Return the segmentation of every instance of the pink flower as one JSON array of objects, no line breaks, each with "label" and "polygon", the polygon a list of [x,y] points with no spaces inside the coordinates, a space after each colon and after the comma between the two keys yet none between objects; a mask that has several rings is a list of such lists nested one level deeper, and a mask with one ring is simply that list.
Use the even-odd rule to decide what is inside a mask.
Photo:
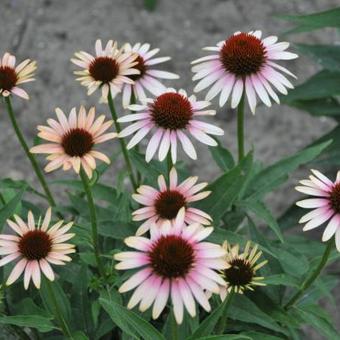
[{"label": "pink flower", "polygon": [[151,234],[151,238],[133,236],[125,239],[125,243],[138,251],[129,251],[116,254],[114,258],[121,262],[116,265],[117,270],[140,269],[134,274],[120,287],[119,292],[123,293],[135,289],[128,304],[128,308],[134,308],[138,303],[140,311],[144,311],[153,305],[152,314],[153,319],[157,319],[165,307],[169,297],[172,302],[175,318],[179,325],[183,319],[184,306],[192,317],[196,316],[195,299],[208,313],[211,308],[204,291],[208,290],[219,294],[219,285],[225,285],[224,281],[215,270],[223,269],[227,265],[223,258],[225,251],[221,246],[211,243],[201,241],[208,237],[213,230],[212,226],[205,228],[196,223],[184,228],[179,218],[174,227],[168,222],[163,224],[162,229],[156,229]]},{"label": "pink flower", "polygon": [[96,167],[96,159],[99,159],[109,164],[110,160],[104,153],[94,150],[94,146],[116,137],[118,135],[114,132],[104,133],[108,130],[114,121],[110,120],[105,122],[105,115],[102,115],[95,119],[95,107],[91,108],[87,114],[84,106],[81,106],[77,115],[76,108],[73,108],[67,118],[61,109],[57,108],[56,111],[58,121],[51,119],[46,120],[49,126],[38,126],[39,131],[38,136],[43,139],[47,140],[49,143],[39,145],[32,147],[30,151],[34,153],[50,154],[47,158],[50,161],[45,168],[46,173],[62,167],[65,171],[73,168],[76,173],[79,173],[81,166],[90,179],[93,171]]},{"label": "pink flower", "polygon": [[315,196],[314,198],[305,199],[296,203],[299,207],[310,209],[314,209],[299,219],[299,223],[306,223],[303,229],[304,232],[318,227],[324,223],[329,221],[323,233],[322,240],[324,242],[329,241],[335,234],[335,241],[337,249],[340,253],[340,170],[337,174],[336,182],[333,182],[317,170],[311,170],[313,174],[308,179],[300,181],[302,185],[296,187],[296,190],[308,195]]},{"label": "pink flower", "polygon": [[137,43],[132,46],[128,43],[123,46],[123,50],[128,53],[132,53],[137,54],[137,63],[134,68],[141,72],[139,74],[127,76],[134,81],[134,84],[126,83],[124,84],[122,92],[123,93],[122,98],[123,107],[127,107],[131,102],[132,93],[136,99],[143,100],[147,99],[145,92],[145,89],[154,95],[158,95],[166,89],[165,86],[157,79],[177,79],[180,77],[173,73],[161,70],[153,69],[153,65],[162,63],[171,59],[170,57],[162,57],[152,58],[159,52],[158,48],[150,50],[150,44],[144,43],[146,44]]},{"label": "pink flower", "polygon": [[211,104],[206,101],[197,101],[195,96],[188,97],[186,91],[182,90],[176,91],[175,89],[169,88],[153,100],[149,99],[142,105],[130,105],[129,109],[139,112],[125,116],[118,119],[119,122],[135,122],[120,132],[119,137],[124,137],[135,134],[128,144],[128,150],[137,144],[155,127],[154,133],[149,142],[146,151],[146,161],[149,162],[159,148],[158,157],[162,162],[170,151],[173,163],[176,163],[177,157],[177,142],[178,139],[187,155],[193,159],[197,159],[197,155],[193,145],[187,135],[190,134],[199,141],[210,146],[216,146],[217,142],[208,135],[224,135],[223,130],[213,125],[197,120],[197,116],[212,115],[216,114],[214,110],[203,110]]},{"label": "pink flower", "polygon": [[0,234],[0,254],[5,255],[0,261],[0,267],[15,260],[18,260],[7,280],[6,285],[14,283],[24,271],[24,286],[27,290],[31,279],[38,290],[41,282],[41,272],[52,282],[55,276],[50,264],[63,265],[72,259],[66,254],[75,253],[74,244],[63,243],[76,235],[72,233],[67,233],[72,226],[73,222],[63,225],[63,221],[59,221],[49,228],[51,217],[51,207],[47,211],[41,226],[36,225],[32,212],[28,212],[28,220],[26,224],[19,216],[14,215],[15,222],[7,219],[8,225],[14,230],[17,235]]},{"label": "pink flower", "polygon": [[10,94],[14,94],[25,99],[29,99],[27,92],[17,85],[33,81],[34,71],[37,69],[36,62],[29,59],[25,60],[15,67],[16,57],[9,53],[5,53],[1,59],[0,57],[0,96],[8,97]]},{"label": "pink flower", "polygon": [[145,206],[133,212],[133,221],[139,221],[146,220],[138,229],[136,235],[142,235],[151,228],[159,228],[165,221],[169,221],[173,224],[180,213],[186,224],[199,223],[205,225],[210,225],[212,218],[207,214],[201,210],[196,208],[190,207],[191,203],[204,199],[212,192],[208,191],[200,192],[206,187],[208,183],[202,183],[196,184],[198,177],[190,177],[178,185],[178,178],[176,169],[173,167],[170,172],[170,184],[167,186],[164,176],[160,175],[158,179],[159,190],[147,185],[140,186],[137,190],[138,193],[132,195],[133,199]]},{"label": "pink flower", "polygon": [[138,63],[136,62],[137,54],[127,53],[117,47],[117,42],[109,41],[103,49],[101,40],[98,39],[95,44],[96,57],[84,51],[75,52],[75,58],[70,59],[74,64],[84,69],[73,73],[79,76],[76,80],[78,80],[84,86],[88,88],[88,95],[90,95],[100,87],[102,94],[100,101],[107,102],[109,90],[111,90],[112,97],[115,97],[121,91],[124,84],[132,84],[135,82],[128,76],[135,75],[140,73],[136,68],[132,68]]},{"label": "pink flower", "polygon": [[199,92],[211,86],[206,96],[206,100],[211,100],[220,93],[219,104],[222,107],[228,100],[231,96],[231,107],[236,108],[240,101],[244,92],[245,91],[251,111],[255,114],[257,95],[266,106],[271,106],[271,97],[276,103],[280,103],[279,99],[273,88],[283,94],[287,94],[287,88],[293,88],[293,84],[281,73],[285,73],[295,78],[297,78],[289,71],[272,60],[288,60],[298,58],[296,54],[285,51],[289,46],[289,42],[283,42],[277,43],[278,38],[275,36],[270,36],[261,40],[262,31],[252,31],[248,33],[237,32],[226,40],[220,42],[214,47],[206,47],[203,49],[214,52],[214,54],[200,58],[192,62],[193,65],[192,70],[195,74],[192,80],[199,80],[194,90],[195,92]]}]

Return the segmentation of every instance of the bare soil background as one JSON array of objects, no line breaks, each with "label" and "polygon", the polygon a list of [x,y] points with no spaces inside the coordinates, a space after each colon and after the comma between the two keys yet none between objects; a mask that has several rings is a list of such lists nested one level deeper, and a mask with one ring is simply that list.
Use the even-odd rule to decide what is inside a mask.
[{"label": "bare soil background", "polygon": [[[81,49],[92,52],[96,38],[117,40],[121,44],[128,42],[148,42],[161,49],[160,56],[170,55],[173,59],[162,67],[181,75],[180,79],[168,85],[185,88],[191,93],[193,86],[191,79],[190,61],[206,54],[200,48],[213,45],[238,30],[248,30],[261,29],[265,35],[279,35],[290,27],[288,23],[276,18],[276,14],[306,14],[331,8],[339,4],[339,0],[310,0],[288,1],[260,0],[167,0],[159,0],[155,12],[149,12],[144,9],[143,0],[30,0],[0,0],[0,55],[7,51],[17,54],[17,61],[28,57],[38,61],[37,81],[25,86],[32,98],[29,102],[15,98],[14,106],[17,117],[27,139],[32,145],[36,132],[36,125],[44,123],[49,116],[54,115],[54,107],[60,107],[67,112],[74,106],[85,105],[96,105],[98,112],[108,113],[107,106],[98,103],[98,93],[88,97],[84,88],[75,82],[72,72],[75,68],[69,61],[74,52]],[[256,158],[268,164],[295,152],[328,131],[335,125],[332,120],[312,117],[307,114],[285,106],[275,105],[271,108],[258,107],[256,115],[246,114],[246,135],[248,148],[254,146]],[[11,128],[3,105],[0,109],[0,176],[27,180],[33,184],[36,180]],[[289,183],[267,198],[277,215],[298,198],[292,187],[298,179],[306,176],[306,169],[295,172]],[[219,109],[215,99],[213,103],[218,112],[213,121],[225,130],[224,145],[234,152],[236,151],[236,113],[229,109]],[[197,144],[199,161],[190,163],[191,171],[205,180],[211,180],[217,173],[217,168],[211,166],[212,160],[207,147]],[[317,71],[317,66],[309,59],[302,57],[289,63],[288,68],[298,76],[298,84]],[[333,30],[287,37],[295,42],[315,43],[320,42],[325,43],[335,40],[336,36]],[[334,305],[329,309],[339,324],[340,314]],[[321,339],[321,337],[308,329],[306,335],[311,339]],[[105,177],[110,182],[114,181],[115,170]],[[118,142],[113,142],[105,147],[118,149]],[[124,165],[119,161],[115,166],[119,169]],[[70,177],[60,171],[57,176]],[[47,178],[56,178],[55,173]],[[199,97],[205,97],[203,92]]]}]

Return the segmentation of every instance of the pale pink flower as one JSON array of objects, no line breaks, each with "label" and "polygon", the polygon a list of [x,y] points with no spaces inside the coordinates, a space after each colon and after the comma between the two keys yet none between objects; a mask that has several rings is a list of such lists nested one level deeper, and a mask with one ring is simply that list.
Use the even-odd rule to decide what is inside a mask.
[{"label": "pale pink flower", "polygon": [[75,246],[64,242],[70,240],[75,234],[71,233],[67,233],[73,225],[73,222],[63,225],[63,220],[57,222],[50,229],[51,213],[51,208],[49,208],[46,213],[41,225],[37,225],[31,210],[28,214],[28,219],[26,224],[19,216],[14,215],[15,222],[11,220],[7,220],[8,225],[14,230],[17,235],[0,234],[0,255],[5,255],[0,261],[0,267],[18,259],[6,282],[6,286],[12,284],[24,273],[24,288],[28,289],[30,281],[32,279],[36,288],[40,288],[42,272],[51,282],[56,278],[50,264],[59,265],[63,265],[72,259],[67,255],[75,252]]},{"label": "pale pink flower", "polygon": [[173,224],[179,214],[183,214],[185,224],[199,223],[205,225],[210,225],[212,220],[210,216],[201,210],[190,206],[194,202],[204,199],[212,192],[208,191],[202,191],[209,183],[202,183],[196,184],[198,177],[190,177],[178,185],[178,178],[176,169],[173,167],[170,172],[169,178],[170,182],[168,187],[163,174],[158,177],[159,190],[147,185],[142,185],[137,189],[137,193],[132,195],[133,199],[144,206],[132,213],[134,221],[139,221],[146,220],[138,229],[136,235],[142,235],[151,228],[158,227],[162,225],[165,221],[169,221]]},{"label": "pale pink flower", "polygon": [[192,80],[199,80],[193,91],[197,92],[201,91],[211,86],[206,96],[206,100],[210,100],[220,93],[219,104],[222,107],[231,96],[231,107],[236,108],[245,92],[252,113],[255,113],[257,99],[257,95],[266,106],[271,106],[271,97],[276,103],[280,103],[279,98],[275,92],[274,89],[283,94],[287,94],[287,88],[292,89],[294,85],[281,73],[285,73],[296,78],[290,71],[274,62],[276,60],[288,60],[298,58],[296,54],[285,51],[289,46],[289,42],[277,42],[278,38],[275,36],[271,36],[261,39],[262,31],[252,31],[248,33],[237,32],[226,40],[220,42],[214,47],[206,47],[203,49],[214,52],[214,54],[200,58],[192,62],[193,65],[192,70],[195,74]]},{"label": "pale pink flower", "polygon": [[85,108],[81,106],[77,116],[76,108],[73,108],[67,118],[61,109],[57,108],[56,113],[58,120],[50,119],[46,120],[49,126],[38,126],[39,131],[38,136],[46,140],[50,143],[37,145],[33,147],[29,150],[33,153],[50,154],[46,159],[50,161],[45,168],[45,172],[50,172],[62,166],[64,171],[73,168],[76,173],[79,173],[81,166],[84,170],[90,179],[93,171],[96,167],[96,159],[99,159],[109,164],[110,160],[104,153],[94,150],[94,146],[116,137],[118,135],[114,132],[106,133],[104,132],[112,126],[113,120],[105,121],[105,115],[101,115],[95,119],[95,109],[93,106],[87,114]]},{"label": "pale pink flower", "polygon": [[132,309],[139,303],[139,309],[143,312],[153,305],[152,314],[153,319],[157,319],[165,307],[169,298],[172,302],[176,321],[179,325],[183,319],[184,307],[193,318],[196,314],[195,300],[208,312],[212,309],[204,291],[207,290],[219,293],[219,285],[226,284],[215,270],[224,269],[226,264],[222,257],[226,252],[221,246],[208,242],[200,242],[210,235],[213,230],[212,226],[205,228],[197,223],[183,228],[183,219],[177,218],[175,225],[171,226],[170,222],[165,222],[161,229],[154,229],[150,238],[133,236],[125,239],[126,244],[138,251],[129,251],[116,254],[114,258],[121,262],[116,265],[117,270],[140,269],[134,274],[118,289],[122,293],[135,289],[130,299],[127,308]]},{"label": "pale pink flower", "polygon": [[154,99],[149,99],[142,105],[130,105],[128,108],[139,113],[129,114],[118,119],[119,122],[135,122],[120,132],[119,137],[125,137],[135,133],[133,137],[127,145],[128,149],[132,148],[137,144],[154,128],[155,130],[148,144],[145,157],[148,163],[159,148],[158,157],[160,161],[164,160],[169,152],[171,152],[172,163],[176,163],[177,157],[177,145],[179,140],[186,154],[193,159],[197,159],[197,155],[194,147],[187,134],[191,135],[199,141],[210,146],[217,146],[217,141],[208,135],[223,135],[224,133],[221,128],[196,119],[200,116],[216,114],[214,110],[203,110],[211,104],[206,101],[197,101],[194,95],[188,97],[186,91],[182,89],[177,92],[175,89],[169,88]]},{"label": "pale pink flower", "polygon": [[110,89],[113,98],[121,91],[124,84],[132,84],[135,82],[128,76],[135,75],[140,73],[136,68],[132,68],[138,63],[136,62],[137,54],[127,53],[117,47],[117,42],[110,40],[103,49],[101,40],[98,39],[95,44],[96,57],[84,51],[75,52],[75,58],[70,59],[72,62],[83,69],[82,71],[76,71],[73,73],[79,76],[76,80],[80,81],[80,84],[88,88],[88,95],[90,95],[99,88],[101,89],[102,95],[100,100],[106,103]]},{"label": "pale pink flower", "polygon": [[171,59],[170,57],[162,57],[152,58],[159,52],[158,48],[150,50],[150,44],[144,43],[145,44],[137,43],[132,46],[128,43],[123,46],[123,50],[128,53],[133,53],[137,54],[137,64],[133,67],[141,72],[140,74],[132,75],[128,77],[133,80],[135,84],[130,84],[128,83],[124,84],[122,92],[122,99],[123,107],[127,107],[131,102],[132,95],[134,95],[135,99],[146,100],[147,98],[145,91],[146,90],[154,95],[158,95],[166,89],[165,86],[157,79],[177,79],[180,77],[173,73],[157,69],[153,69],[153,65],[162,63]]},{"label": "pale pink flower", "polygon": [[323,243],[335,236],[336,249],[340,252],[340,170],[337,174],[336,180],[333,182],[320,172],[316,170],[311,170],[313,174],[308,179],[300,181],[301,185],[296,187],[296,190],[303,193],[312,196],[316,196],[313,198],[305,199],[296,203],[300,207],[310,209],[314,209],[299,219],[299,223],[306,223],[303,229],[304,232],[320,226],[325,222],[329,221],[323,233],[322,239]]},{"label": "pale pink flower", "polygon": [[29,59],[25,60],[15,67],[16,61],[16,57],[6,52],[0,60],[0,96],[8,97],[9,95],[14,94],[20,97],[25,99],[29,99],[27,92],[17,85],[33,81],[34,71],[37,69],[36,62]]}]

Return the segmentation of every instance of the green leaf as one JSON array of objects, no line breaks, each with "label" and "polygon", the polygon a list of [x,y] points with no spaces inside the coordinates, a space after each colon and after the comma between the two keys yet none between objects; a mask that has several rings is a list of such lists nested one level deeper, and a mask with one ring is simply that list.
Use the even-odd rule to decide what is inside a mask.
[{"label": "green leaf", "polygon": [[209,147],[209,151],[210,151],[216,163],[220,168],[221,170],[225,172],[231,169],[235,166],[235,163],[232,155],[229,150],[220,145],[222,144],[218,143],[219,144],[215,147]]},{"label": "green leaf", "polygon": [[26,189],[26,186],[24,186],[7,204],[0,209],[0,232],[1,232],[6,221],[6,220],[12,216],[20,202],[24,193]]},{"label": "green leaf", "polygon": [[335,98],[331,97],[325,97],[327,98],[322,98],[306,100],[296,100],[289,102],[289,105],[296,108],[307,112],[314,116],[328,116],[336,118],[340,115],[340,104]]},{"label": "green leaf", "polygon": [[312,58],[326,69],[333,71],[340,71],[340,46],[326,45],[322,45],[296,44],[299,51],[308,56]]},{"label": "green leaf", "polygon": [[324,150],[331,144],[331,141],[327,141],[307,148],[299,152],[292,156],[286,158],[277,162],[261,171],[257,174],[249,185],[248,193],[248,199],[253,198],[258,198],[263,196],[267,192],[273,189],[273,183],[277,183],[278,179],[288,175],[289,173],[293,171],[301,165],[309,162],[314,159]]},{"label": "green leaf", "polygon": [[87,266],[83,264],[77,273],[78,280],[76,280],[72,288],[73,292],[72,296],[72,301],[71,305],[73,310],[73,314],[77,323],[77,328],[85,331],[88,335],[92,334],[94,329],[94,325],[91,313],[91,303],[89,299],[89,294],[88,290],[89,282],[89,275]]},{"label": "green leaf", "polygon": [[250,339],[255,340],[283,340],[281,339],[283,338],[272,335],[260,332],[254,331],[248,331],[250,332],[245,332],[241,333],[241,335],[248,336]]},{"label": "green leaf", "polygon": [[340,19],[339,21],[340,13],[340,7],[332,9],[325,11],[307,15],[281,15],[277,17],[290,21],[294,22],[297,26],[293,29],[290,30],[286,33],[293,33],[306,32],[315,30],[327,27],[340,27]]},{"label": "green leaf", "polygon": [[245,179],[245,175],[243,172],[243,167],[253,155],[249,154],[242,162],[242,163],[223,175],[216,179],[213,183],[208,186],[207,190],[211,190],[212,192],[207,198],[197,204],[197,207],[201,209],[211,215],[216,224],[228,210],[237,198],[242,188]]},{"label": "green leaf", "polygon": [[249,336],[240,334],[224,334],[222,335],[215,335],[203,337],[195,340],[252,340],[253,338]]},{"label": "green leaf", "polygon": [[247,297],[242,295],[237,295],[237,304],[236,302],[230,306],[229,312],[228,314],[230,319],[238,320],[249,323],[256,324],[269,329],[279,332],[283,332],[283,330],[275,321],[272,317],[265,313],[253,302]]},{"label": "green leaf", "polygon": [[53,330],[57,328],[52,324],[52,323],[50,318],[45,317],[38,315],[21,315],[9,316],[3,315],[1,316],[0,317],[0,324],[11,325],[13,325],[21,327],[27,327],[34,328],[41,332],[48,332]]},{"label": "green leaf", "polygon": [[99,224],[99,226],[98,230],[101,235],[115,239],[124,240],[125,238],[135,234],[136,232],[136,227],[133,223],[129,223],[123,222],[116,220],[118,221],[104,221]]},{"label": "green leaf", "polygon": [[[57,300],[59,304],[61,311],[62,317],[70,324],[72,319],[72,315],[71,310],[70,301],[63,290],[58,281],[54,281],[52,284],[48,283],[53,291],[53,293]],[[41,287],[39,291],[41,298],[43,304],[46,309],[51,315],[55,315],[55,304],[51,296],[47,286],[46,278],[43,278]]]},{"label": "green leaf", "polygon": [[322,98],[339,95],[340,93],[340,72],[329,71],[327,70],[323,70],[309,78],[307,81],[302,84],[297,86],[294,90],[290,91],[287,96],[282,97],[282,103],[289,104],[298,100],[308,100]]},{"label": "green leaf", "polygon": [[325,314],[324,310],[317,306],[305,306],[303,307],[294,307],[297,313],[299,318],[303,319],[306,323],[310,325],[317,330],[324,336],[329,340],[333,339],[335,340],[339,339],[339,333],[332,324],[329,316]]},{"label": "green leaf", "polygon": [[233,301],[227,298],[213,311],[201,322],[199,327],[195,330],[193,334],[185,340],[195,340],[200,337],[211,334],[221,317],[226,311],[227,306],[229,306],[229,309]]},{"label": "green leaf", "polygon": [[275,274],[277,275],[266,276],[261,282],[265,283],[268,285],[276,285],[291,286],[297,288],[299,287],[299,281],[296,279],[292,277],[285,274]]},{"label": "green leaf", "polygon": [[167,172],[166,167],[163,163],[153,160],[148,163],[145,160],[145,156],[141,154],[135,150],[129,150],[129,153],[131,160],[137,169],[144,177],[157,179],[158,176]]},{"label": "green leaf", "polygon": [[256,216],[264,220],[276,235],[282,243],[283,242],[284,242],[283,236],[279,226],[272,214],[262,202],[253,200],[248,200],[244,201],[238,202],[238,205],[243,207],[256,214]]},{"label": "green leaf", "polygon": [[165,340],[164,336],[155,328],[149,323],[142,318],[137,314],[114,302],[106,299],[100,298],[99,301],[102,306],[109,315],[113,321],[120,328],[125,332],[134,338],[138,339],[137,334],[141,337],[146,340]]}]

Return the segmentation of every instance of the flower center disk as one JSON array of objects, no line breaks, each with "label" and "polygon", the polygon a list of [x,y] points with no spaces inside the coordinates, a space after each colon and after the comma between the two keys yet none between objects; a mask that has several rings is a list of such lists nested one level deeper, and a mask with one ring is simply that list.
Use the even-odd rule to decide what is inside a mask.
[{"label": "flower center disk", "polygon": [[93,138],[91,134],[87,130],[79,128],[75,128],[70,130],[63,136],[61,144],[66,154],[72,157],[81,157],[90,152],[94,144]]},{"label": "flower center disk", "polygon": [[265,49],[261,40],[252,35],[245,33],[239,33],[241,34],[234,35],[225,41],[220,51],[220,60],[227,71],[237,76],[244,77],[258,72],[266,59],[266,54]]},{"label": "flower center disk", "polygon": [[113,59],[109,57],[96,57],[92,62],[89,67],[89,72],[92,77],[97,81],[100,81],[104,83],[107,83],[111,81],[115,78],[116,78],[119,72],[119,66],[117,62]]},{"label": "flower center disk", "polygon": [[184,196],[179,192],[174,190],[166,190],[168,191],[161,192],[158,196],[155,203],[155,208],[157,213],[161,218],[166,219],[174,219],[177,215],[179,210],[186,205],[186,201]]},{"label": "flower center disk", "polygon": [[147,66],[146,66],[143,58],[139,55],[138,56],[134,61],[138,63],[132,67],[137,70],[140,71],[140,74],[138,74],[130,75],[129,78],[135,81],[141,78],[145,75],[147,68]]},{"label": "flower center disk", "polygon": [[6,66],[0,66],[0,89],[9,91],[15,86],[18,79],[17,75],[14,69],[10,67]]},{"label": "flower center disk", "polygon": [[179,236],[173,235],[166,236],[163,236],[159,238],[149,253],[151,267],[152,267],[155,273],[162,277],[171,279],[173,278],[184,277],[189,272],[193,265],[195,258],[193,247],[186,240]]},{"label": "flower center disk", "polygon": [[336,213],[340,213],[340,183],[336,183],[338,184],[335,184],[330,195],[331,206]]},{"label": "flower center disk", "polygon": [[20,252],[26,259],[31,260],[39,260],[47,257],[52,248],[52,242],[50,236],[45,232],[38,230],[32,230],[23,235],[20,240],[18,246]]},{"label": "flower center disk", "polygon": [[251,283],[254,273],[249,263],[250,262],[245,261],[242,259],[235,259],[230,263],[231,267],[227,269],[224,270],[224,275],[226,280],[230,285],[231,286],[244,286]]},{"label": "flower center disk", "polygon": [[185,129],[192,117],[193,113],[191,104],[187,98],[177,93],[165,93],[157,97],[157,98],[151,106],[151,112],[153,120],[158,126],[163,128],[172,130]]}]

